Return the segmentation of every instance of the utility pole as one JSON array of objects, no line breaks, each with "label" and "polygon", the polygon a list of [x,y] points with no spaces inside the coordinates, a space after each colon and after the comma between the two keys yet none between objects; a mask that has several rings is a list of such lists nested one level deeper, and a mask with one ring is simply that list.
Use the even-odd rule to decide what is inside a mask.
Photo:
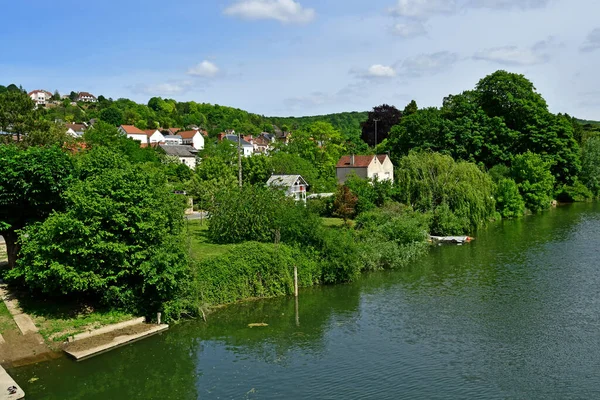
[{"label": "utility pole", "polygon": [[237,134],[238,138],[238,171],[239,187],[242,188],[242,161],[241,156],[242,158],[241,151],[241,139],[239,130]]},{"label": "utility pole", "polygon": [[375,127],[375,141],[374,148],[376,153],[377,143],[378,145],[377,140],[377,123],[381,120],[377,119],[374,119]]}]

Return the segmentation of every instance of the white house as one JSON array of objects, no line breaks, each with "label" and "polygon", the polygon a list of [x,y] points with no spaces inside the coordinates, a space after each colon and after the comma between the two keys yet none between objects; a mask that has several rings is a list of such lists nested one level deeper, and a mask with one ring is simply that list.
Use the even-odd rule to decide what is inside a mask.
[{"label": "white house", "polygon": [[50,100],[53,94],[49,92],[44,90],[35,90],[33,91],[28,93],[29,97],[34,101],[36,105],[40,106],[45,106]]},{"label": "white house", "polygon": [[183,144],[182,137],[179,135],[164,135],[163,140],[162,142],[167,145],[181,145]]},{"label": "white house", "polygon": [[272,175],[267,182],[267,186],[268,186],[285,190],[287,196],[294,198],[297,201],[302,201],[306,203],[306,194],[308,186],[307,182],[299,175]]},{"label": "white house", "polygon": [[364,178],[377,179],[381,181],[388,180],[393,182],[394,176],[394,167],[388,155],[366,155],[344,155],[338,162],[336,166],[336,174],[338,183],[343,184],[349,175],[354,173],[359,177]]},{"label": "white house", "polygon": [[192,145],[196,150],[200,150],[204,149],[205,144],[205,140],[203,134],[198,130],[191,130],[187,131],[182,131],[176,134],[182,138],[182,144],[188,145]]},{"label": "white house", "polygon": [[186,165],[191,169],[195,169],[197,162],[196,154],[192,153],[193,147],[186,145],[172,145],[160,144],[159,147],[167,156],[178,159],[182,163]]},{"label": "white house", "polygon": [[165,136],[158,130],[154,129],[149,129],[151,130],[144,130],[144,131],[147,136],[147,143],[152,144],[159,143],[163,143],[164,141]]},{"label": "white house", "polygon": [[[242,155],[245,157],[249,157],[253,155],[254,151],[254,146],[250,143],[243,139],[240,139],[240,144]],[[234,134],[226,134],[221,138],[224,140],[228,140],[234,142],[237,146],[238,142],[238,136]]]},{"label": "white house", "polygon": [[87,92],[79,92],[78,94],[77,101],[86,102],[97,102],[97,98],[92,94]]},{"label": "white house", "polygon": [[119,128],[119,132],[127,137],[140,142],[141,144],[146,145],[148,144],[148,134],[144,131],[132,125],[121,125]]},{"label": "white house", "polygon": [[84,133],[86,129],[87,128],[85,124],[71,124],[69,123],[65,125],[67,129],[66,133],[76,138],[83,136]]}]

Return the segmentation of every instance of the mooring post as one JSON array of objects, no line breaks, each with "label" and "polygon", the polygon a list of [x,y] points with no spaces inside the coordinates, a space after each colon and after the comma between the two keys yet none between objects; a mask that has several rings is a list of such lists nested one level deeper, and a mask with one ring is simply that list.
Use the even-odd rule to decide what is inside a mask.
[{"label": "mooring post", "polygon": [[158,312],[157,315],[157,324],[160,325],[161,323],[161,312]]},{"label": "mooring post", "polygon": [[298,297],[298,277],[297,266],[294,266],[294,291],[295,297]]}]

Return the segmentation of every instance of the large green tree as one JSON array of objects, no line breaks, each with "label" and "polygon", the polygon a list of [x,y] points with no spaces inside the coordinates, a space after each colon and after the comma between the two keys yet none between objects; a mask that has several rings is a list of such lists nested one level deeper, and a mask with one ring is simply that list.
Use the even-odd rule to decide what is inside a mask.
[{"label": "large green tree", "polygon": [[44,220],[54,211],[61,210],[64,205],[62,195],[71,182],[73,170],[73,164],[70,156],[57,147],[30,147],[22,150],[15,145],[0,145],[0,235],[4,236],[8,250],[9,268],[14,267],[20,248],[17,231],[32,223]]},{"label": "large green tree", "polygon": [[185,281],[188,265],[182,239],[184,199],[171,193],[164,176],[154,170],[140,168],[106,149],[98,148],[84,155],[79,165],[79,179],[64,193],[65,209],[50,215],[44,222],[29,226],[22,237],[22,257],[8,277],[24,282],[27,287],[53,295],[70,295],[87,296],[114,307],[147,314],[160,310],[162,305],[175,296],[181,282]]},{"label": "large green tree", "polygon": [[[392,105],[384,104],[375,107],[368,114],[368,118],[362,125],[362,132],[361,139],[373,148],[387,138],[392,127],[400,122],[402,116],[402,112]],[[377,131],[375,131],[375,126],[377,126]],[[375,137],[375,132],[378,135]]]}]

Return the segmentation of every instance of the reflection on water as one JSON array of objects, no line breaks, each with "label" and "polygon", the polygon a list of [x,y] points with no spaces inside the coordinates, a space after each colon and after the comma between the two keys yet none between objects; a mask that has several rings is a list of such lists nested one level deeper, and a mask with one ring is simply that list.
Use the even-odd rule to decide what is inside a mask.
[{"label": "reflection on water", "polygon": [[[77,364],[67,358],[10,371],[32,399],[152,399],[243,398],[255,399],[308,398],[331,399],[372,398],[450,399],[457,398],[597,398],[600,394],[600,379],[597,372],[600,361],[600,277],[597,270],[600,265],[600,206],[593,204],[559,208],[543,215],[496,224],[476,234],[476,241],[466,246],[440,246],[406,271],[369,274],[355,284],[302,290],[298,305],[299,321],[297,325],[294,298],[258,301],[230,306],[210,316],[208,323],[192,322],[176,326],[166,333]],[[248,323],[268,322],[268,327],[248,328]],[[40,378],[29,384],[31,377]]]}]

